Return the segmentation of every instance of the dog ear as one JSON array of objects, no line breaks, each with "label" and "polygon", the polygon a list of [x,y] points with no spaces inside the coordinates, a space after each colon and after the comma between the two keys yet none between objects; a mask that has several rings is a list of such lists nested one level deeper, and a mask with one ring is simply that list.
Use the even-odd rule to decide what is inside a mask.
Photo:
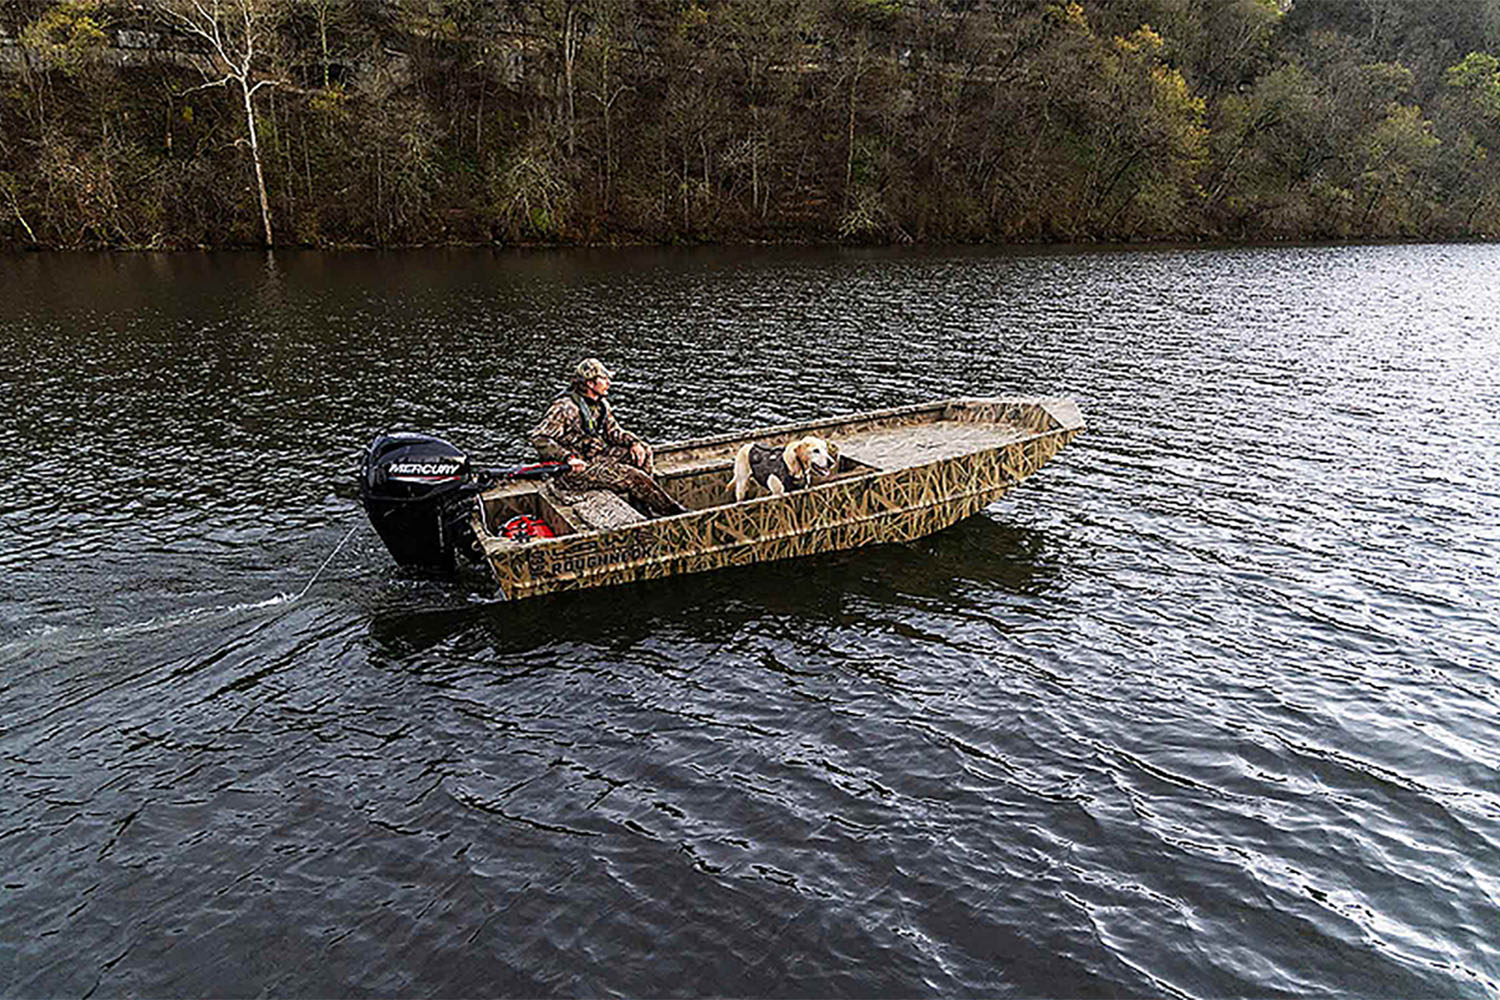
[{"label": "dog ear", "polygon": [[799,477],[805,476],[810,469],[811,465],[810,453],[813,447],[809,439],[803,438],[797,445],[795,452],[798,468],[792,471]]},{"label": "dog ear", "polygon": [[799,451],[802,444],[800,439],[788,443],[782,451],[782,459],[788,470],[794,476],[799,475],[799,465],[802,461]]}]

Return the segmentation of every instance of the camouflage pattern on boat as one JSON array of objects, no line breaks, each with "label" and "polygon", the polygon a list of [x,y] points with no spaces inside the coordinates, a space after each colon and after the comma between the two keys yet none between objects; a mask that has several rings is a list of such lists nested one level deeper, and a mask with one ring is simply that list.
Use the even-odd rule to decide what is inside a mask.
[{"label": "camouflage pattern on boat", "polygon": [[[647,520],[612,492],[569,493],[552,484],[508,483],[479,495],[472,519],[478,545],[472,568],[494,579],[504,597],[523,598],[563,590],[619,584],[918,538],[973,515],[1040,468],[1083,428],[1083,419],[1071,399],[957,399],[665,444],[656,450],[657,475],[666,491],[690,510],[685,514]],[[736,503],[729,486],[735,452],[747,442],[779,445],[810,433],[824,438],[838,450],[837,471],[805,489],[778,496],[763,492]],[[500,535],[498,526],[519,513],[546,521],[557,537],[517,542]]]}]

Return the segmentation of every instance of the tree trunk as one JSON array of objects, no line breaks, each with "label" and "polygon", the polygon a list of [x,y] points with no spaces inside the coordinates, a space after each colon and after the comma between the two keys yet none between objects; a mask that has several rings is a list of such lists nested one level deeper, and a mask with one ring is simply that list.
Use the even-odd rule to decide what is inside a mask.
[{"label": "tree trunk", "polygon": [[706,142],[701,129],[698,136],[703,166],[703,181],[705,198],[710,197],[712,190],[709,168],[709,155],[707,151]]},{"label": "tree trunk", "polygon": [[758,106],[752,106],[751,159],[752,175],[751,179],[752,193],[752,215],[759,209],[759,145],[760,136],[759,121],[759,110]]},{"label": "tree trunk", "polygon": [[251,95],[252,90],[246,77],[242,76],[238,79],[241,86],[249,139],[249,147],[254,168],[264,235],[264,243],[267,248],[274,246],[274,241],[267,194],[257,133],[256,122]]},{"label": "tree trunk", "polygon": [[1383,194],[1386,185],[1384,179],[1374,188],[1360,222],[1361,233],[1368,234],[1370,226],[1370,219],[1378,202]]},{"label": "tree trunk", "polygon": [[844,197],[846,211],[851,207],[852,189],[852,169],[855,145],[855,80],[851,78],[847,125],[847,140],[846,175]]},{"label": "tree trunk", "polygon": [[857,95],[857,85],[864,68],[864,52],[862,48],[850,79],[848,102],[846,174],[844,197],[844,207],[846,212],[852,207],[852,169],[855,156],[855,134]]},{"label": "tree trunk", "polygon": [[607,222],[610,209],[610,196],[612,176],[612,155],[611,108],[613,101],[609,94],[609,69],[610,39],[606,37],[603,44],[601,74],[600,98],[602,106],[605,144],[602,183],[602,214]]},{"label": "tree trunk", "polygon": [[565,14],[563,34],[563,48],[567,119],[568,152],[570,159],[576,155],[576,135],[574,70],[577,53],[577,36],[576,12],[570,4]]},{"label": "tree trunk", "polygon": [[37,240],[35,234],[22,213],[20,204],[17,198],[13,187],[8,184],[4,187],[16,218],[25,230],[32,244],[36,244]]},{"label": "tree trunk", "polygon": [[475,119],[475,153],[476,161],[482,161],[482,151],[483,117],[487,86],[490,75],[490,65],[488,55],[488,47],[481,42],[481,62],[482,72]]},{"label": "tree trunk", "polygon": [[[285,122],[277,124],[277,146],[283,155],[285,166],[284,186],[285,194],[284,218],[295,220],[297,216],[295,190],[296,177],[291,148],[291,135],[287,131],[285,140],[282,137]],[[272,107],[274,119],[276,110],[274,99],[275,91],[272,90],[273,100]]]},{"label": "tree trunk", "polygon": [[326,3],[319,5],[318,17],[321,47],[322,65],[323,89],[328,90],[330,86],[330,65],[327,32],[327,21],[329,13]]}]

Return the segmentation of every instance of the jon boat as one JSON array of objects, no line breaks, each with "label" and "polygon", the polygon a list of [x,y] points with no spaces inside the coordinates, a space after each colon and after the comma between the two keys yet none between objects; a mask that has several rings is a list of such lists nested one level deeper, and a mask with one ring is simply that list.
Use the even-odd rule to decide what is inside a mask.
[{"label": "jon boat", "polygon": [[[1066,398],[968,398],[853,414],[666,444],[656,449],[657,480],[689,513],[649,520],[609,491],[567,492],[552,481],[513,480],[473,493],[465,499],[467,516],[452,535],[455,566],[494,583],[502,595],[516,600],[564,590],[613,585],[919,538],[973,515],[1044,465],[1085,426],[1078,407]],[[736,503],[728,486],[735,454],[748,441],[778,446],[807,434],[820,436],[838,448],[836,471],[806,488],[777,496],[766,493]],[[501,533],[499,527],[520,514],[543,521],[554,537],[515,541]]]}]

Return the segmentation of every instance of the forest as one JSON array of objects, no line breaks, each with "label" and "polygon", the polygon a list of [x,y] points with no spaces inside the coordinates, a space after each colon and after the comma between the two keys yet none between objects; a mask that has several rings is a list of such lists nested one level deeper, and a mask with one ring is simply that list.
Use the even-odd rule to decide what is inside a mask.
[{"label": "forest", "polygon": [[840,241],[858,243],[1488,239],[1500,231],[1500,0],[348,0],[0,0],[0,248],[149,249],[270,245],[307,247]]}]

